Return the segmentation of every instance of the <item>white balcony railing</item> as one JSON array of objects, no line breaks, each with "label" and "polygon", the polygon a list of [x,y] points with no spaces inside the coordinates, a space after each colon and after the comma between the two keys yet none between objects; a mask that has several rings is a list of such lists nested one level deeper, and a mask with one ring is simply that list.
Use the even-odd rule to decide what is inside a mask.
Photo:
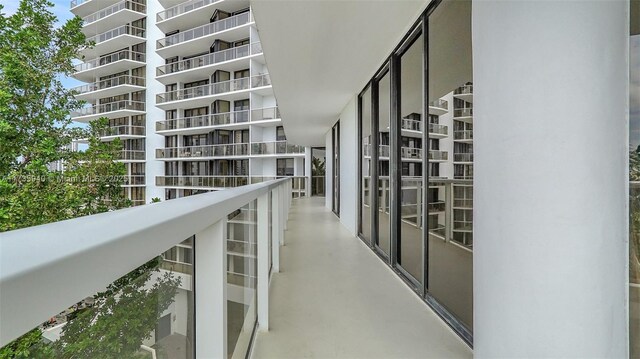
[{"label": "white balcony railing", "polygon": [[185,88],[156,95],[156,103],[160,104],[168,102],[183,100],[196,98],[214,95],[260,87],[271,85],[269,74],[264,74],[251,77],[240,78],[236,79],[199,86],[189,88]]},{"label": "white balcony railing", "polygon": [[188,70],[211,65],[262,53],[262,49],[260,41],[248,45],[244,45],[216,52],[183,60],[181,61],[160,66],[156,68],[156,75],[159,76]]},{"label": "white balcony railing", "polygon": [[142,38],[141,39],[145,38],[145,29],[130,25],[124,25],[111,30],[110,30],[94,36],[87,38],[87,42],[92,42],[97,45],[122,35],[129,35]]},{"label": "white balcony railing", "polygon": [[71,90],[80,94],[84,94],[92,92],[110,88],[123,85],[127,85],[145,87],[145,79],[141,77],[132,76],[128,75],[123,75],[104,80],[76,87]]},{"label": "white balcony railing", "polygon": [[243,123],[276,119],[281,117],[277,107],[268,108],[228,112],[189,117],[177,119],[165,120],[156,122],[156,131],[161,131],[194,128],[214,126]]},{"label": "white balcony railing", "polygon": [[156,159],[177,158],[204,157],[218,157],[241,156],[247,156],[249,153],[249,143],[235,143],[233,144],[226,144],[204,145],[197,146],[175,147],[164,148],[156,149]]},{"label": "white balcony railing", "polygon": [[250,12],[246,12],[225,19],[194,28],[157,40],[156,47],[158,49],[203,37],[218,33],[232,28],[244,25],[250,22]]},{"label": "white balcony railing", "polygon": [[[262,183],[63,221],[2,233],[2,250],[0,254],[0,315],[2,319],[0,330],[0,347],[35,328],[46,332],[45,322],[61,313],[67,318],[65,325],[72,325],[76,319],[67,315],[81,298],[89,298],[128,273],[139,275],[135,270],[189,238],[193,241],[192,275],[180,273],[164,264],[157,269],[167,274],[163,276],[169,294],[163,304],[154,299],[148,306],[165,305],[156,311],[143,313],[152,324],[149,329],[151,335],[154,323],[159,323],[165,310],[172,311],[172,320],[185,326],[187,334],[170,341],[152,343],[130,335],[126,320],[111,317],[127,313],[116,313],[96,318],[101,321],[112,321],[109,326],[120,327],[122,336],[101,338],[101,346],[131,346],[130,340],[138,341],[137,345],[146,348],[154,347],[172,352],[180,350],[195,358],[226,357],[231,353],[244,357],[249,347],[254,326],[266,331],[269,327],[269,276],[279,271],[279,248],[284,242],[284,229],[291,201],[291,179],[281,179]],[[244,291],[244,304],[250,309],[236,317],[227,317],[227,290],[230,286]],[[233,234],[232,226],[242,226],[238,232],[253,233],[244,243],[229,243],[229,235]],[[81,302],[83,307],[104,305],[104,296]],[[119,292],[107,293],[111,305],[121,305]],[[230,257],[245,261],[246,265],[233,269]],[[227,338],[244,335],[228,351]],[[178,290],[191,291],[193,300],[179,294]],[[252,268],[250,273],[240,273],[241,278],[233,274],[244,268]],[[92,326],[94,322],[78,321],[75,325]],[[147,277],[143,283],[163,278]],[[239,332],[235,323],[245,323]],[[234,252],[245,249],[246,254]],[[135,290],[148,290],[146,286]]]},{"label": "white balcony railing", "polygon": [[177,5],[157,13],[156,17],[158,22],[164,21],[187,12],[215,3],[222,1],[223,0],[190,0]]},{"label": "white balcony railing", "polygon": [[143,63],[146,61],[146,54],[129,50],[123,50],[115,53],[100,57],[74,66],[75,71],[78,72],[85,71],[93,69],[97,67],[105,66],[109,64],[117,61],[126,60],[130,60]]},{"label": "white balcony railing", "polygon": [[95,105],[83,108],[78,110],[71,113],[71,117],[76,117],[94,115],[102,114],[110,112],[124,110],[141,111],[145,111],[145,102],[125,100],[117,101],[104,104]]},{"label": "white balcony railing", "polygon": [[146,10],[146,5],[141,3],[135,2],[128,0],[124,0],[115,4],[85,17],[83,19],[84,26],[86,26],[101,19],[123,10],[128,9],[139,13],[144,14]]}]

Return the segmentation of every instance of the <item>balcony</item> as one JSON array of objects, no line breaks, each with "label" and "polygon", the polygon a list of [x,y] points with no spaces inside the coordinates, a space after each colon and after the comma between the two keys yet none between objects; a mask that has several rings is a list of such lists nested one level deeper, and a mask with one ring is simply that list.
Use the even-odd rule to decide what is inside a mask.
[{"label": "balcony", "polygon": [[73,14],[82,18],[94,13],[104,8],[109,7],[122,0],[70,0],[70,10]]},{"label": "balcony", "polygon": [[418,161],[422,159],[422,148],[402,147],[401,150],[401,160],[405,162],[408,161]]},{"label": "balcony", "polygon": [[145,161],[145,151],[143,150],[125,150],[127,149],[120,151],[118,156],[117,159],[124,162],[138,162]]},{"label": "balcony", "polygon": [[145,184],[145,175],[128,175],[124,177],[124,182],[123,186],[144,186]]},{"label": "balcony", "polygon": [[77,93],[75,97],[80,100],[87,101],[94,101],[101,98],[110,97],[143,90],[145,89],[145,80],[144,78],[127,75],[123,75],[96,82],[76,87],[71,90]]},{"label": "balcony", "polygon": [[[241,9],[248,8],[250,4],[248,0],[236,0],[232,1],[212,0],[189,0],[173,6],[168,6],[163,4],[166,10],[158,12],[156,16],[156,21],[157,25],[164,33],[176,29],[190,29],[210,21],[211,14],[217,9],[228,12],[232,12]],[[162,0],[161,2],[172,1],[170,0]]]},{"label": "balcony", "polygon": [[115,126],[109,127],[100,132],[100,136],[102,140],[109,140],[117,138],[125,139],[144,138],[145,136],[145,126],[140,126],[122,125],[120,126]]},{"label": "balcony", "polygon": [[212,53],[186,59],[157,67],[156,72],[157,80],[165,84],[175,83],[178,78],[182,83],[186,83],[209,77],[212,72],[221,64],[227,64],[233,61],[233,65],[225,66],[225,70],[240,70],[245,68],[249,68],[249,59],[262,54],[262,49],[260,41],[248,45],[244,45]]},{"label": "balcony", "polygon": [[458,109],[454,109],[454,113],[453,115],[454,119],[466,120],[468,117],[470,122],[470,118],[473,116],[473,109],[471,108],[460,108]]},{"label": "balcony", "polygon": [[157,53],[164,58],[167,58],[187,53],[196,53],[201,50],[209,48],[214,39],[219,39],[225,41],[233,41],[244,37],[248,34],[248,30],[242,27],[253,21],[250,12],[246,12],[222,20],[200,26],[157,40],[156,45]]},{"label": "balcony", "polygon": [[100,77],[129,70],[135,68],[140,67],[145,65],[146,58],[146,54],[127,50],[123,50],[118,52],[97,58],[74,66],[75,72],[72,76],[81,81],[90,82]]},{"label": "balcony", "polygon": [[447,161],[448,159],[448,153],[447,151],[437,150],[429,150],[429,156],[428,160],[431,161],[436,162],[440,162]]},{"label": "balcony", "polygon": [[87,37],[87,42],[92,42],[96,45],[91,48],[87,48],[81,51],[84,56],[90,58],[114,51],[137,44],[145,40],[146,33],[144,28],[141,28],[130,25],[124,25],[91,37]]},{"label": "balcony", "polygon": [[242,186],[249,184],[249,180],[248,176],[220,176],[212,175],[210,176],[156,176],[156,186],[166,187],[187,188],[201,188],[218,189]]},{"label": "balcony", "polygon": [[454,91],[453,95],[456,99],[457,98],[461,99],[467,102],[473,103],[473,85],[463,85],[465,86],[460,87]]},{"label": "balcony", "polygon": [[473,153],[454,153],[454,157],[453,162],[456,163],[473,163]]},{"label": "balcony", "polygon": [[235,144],[222,144],[197,146],[175,147],[156,149],[156,159],[160,160],[167,159],[185,159],[192,160],[195,158],[207,158],[216,157],[220,158],[237,157],[247,157],[249,154],[249,143],[237,143]]},{"label": "balcony", "polygon": [[457,130],[455,131],[454,132],[454,139],[455,141],[464,142],[473,142],[473,130]]},{"label": "balcony", "polygon": [[146,9],[146,5],[128,0],[124,0],[87,16],[83,18],[83,26],[82,31],[87,35],[105,32],[116,27],[124,25],[145,17]]},{"label": "balcony", "polygon": [[251,143],[251,155],[254,156],[258,155],[263,156],[269,156],[292,155],[304,155],[305,151],[305,147],[303,146],[293,145],[289,144],[285,141],[276,141],[272,142],[261,142]]},{"label": "balcony", "polygon": [[448,112],[448,101],[442,99],[438,99],[429,103],[429,114],[436,115],[440,116]]},{"label": "balcony", "polygon": [[430,123],[429,126],[429,137],[434,138],[446,138],[448,135],[448,127],[445,125]]},{"label": "balcony", "polygon": [[198,116],[177,119],[158,121],[156,123],[156,131],[164,135],[168,135],[178,133],[185,135],[207,132],[214,128],[223,127],[229,129],[242,128],[246,128],[249,122],[256,123],[267,121],[279,121],[279,113],[276,107],[268,108],[221,113]]},{"label": "balcony", "polygon": [[256,76],[236,79],[183,89],[162,93],[156,95],[156,103],[158,107],[164,110],[168,110],[180,107],[185,107],[192,108],[209,106],[214,98],[224,97],[225,100],[236,100],[241,99],[247,96],[247,92],[251,90],[261,95],[267,95],[270,91],[271,82],[268,74],[265,74]]},{"label": "balcony", "polygon": [[[348,232],[325,206],[323,198],[305,198],[292,201],[288,189],[292,187],[291,180],[284,179],[205,194],[3,233],[4,250],[0,254],[4,270],[0,271],[1,307],[3,322],[0,345],[4,345],[73,305],[80,298],[87,298],[141,265],[192,237],[192,263],[164,259],[155,271],[170,281],[169,307],[146,312],[154,327],[163,329],[162,320],[167,313],[170,319],[167,333],[172,340],[157,340],[153,333],[140,349],[151,357],[178,350],[179,346],[188,353],[183,357],[204,358],[244,357],[251,350],[254,357],[298,358],[314,352],[319,357],[442,357],[471,358],[472,352],[393,272]],[[103,318],[111,327],[125,322],[121,312]],[[120,339],[106,339],[108,347],[122,345]],[[129,329],[123,325],[122,332],[129,339]],[[107,298],[117,302],[119,297],[114,293]],[[287,275],[279,274],[281,267],[286,268]],[[251,271],[236,275],[244,267]],[[155,298],[149,307],[157,306]]]},{"label": "balcony", "polygon": [[111,119],[130,116],[145,114],[145,102],[135,101],[123,100],[109,103],[90,106],[71,113],[71,119],[80,122],[88,122],[103,117]]}]

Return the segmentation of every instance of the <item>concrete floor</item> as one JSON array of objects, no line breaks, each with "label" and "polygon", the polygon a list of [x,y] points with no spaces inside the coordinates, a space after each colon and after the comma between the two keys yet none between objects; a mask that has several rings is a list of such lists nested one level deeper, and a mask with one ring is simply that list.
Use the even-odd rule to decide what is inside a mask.
[{"label": "concrete floor", "polygon": [[472,352],[419,298],[358,239],[351,235],[332,213],[324,207],[324,198],[313,197],[294,200],[285,234],[285,246],[281,248],[280,272],[273,275],[270,293],[270,332],[258,332],[252,358],[472,358]]}]

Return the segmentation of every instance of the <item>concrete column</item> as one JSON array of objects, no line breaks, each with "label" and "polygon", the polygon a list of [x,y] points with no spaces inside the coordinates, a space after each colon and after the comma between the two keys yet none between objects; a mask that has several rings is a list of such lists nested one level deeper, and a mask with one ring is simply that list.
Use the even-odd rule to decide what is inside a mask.
[{"label": "concrete column", "polygon": [[268,201],[269,191],[259,196],[257,200],[257,209],[256,213],[257,221],[257,280],[258,324],[259,331],[269,331],[269,252],[268,248],[269,244],[269,225],[268,220],[269,214]]},{"label": "concrete column", "polygon": [[195,267],[196,345],[196,358],[227,358],[227,253],[226,249],[227,227],[227,220],[225,219],[217,222],[211,226],[196,234],[195,241]]},{"label": "concrete column", "polygon": [[474,1],[472,11],[473,48],[475,185],[474,197],[474,353],[476,358],[519,357],[595,357],[622,358],[628,355],[627,269],[628,231],[627,178],[629,1],[513,1]]},{"label": "concrete column", "polygon": [[164,111],[156,107],[156,94],[164,92],[165,88],[163,84],[156,80],[156,68],[164,64],[164,60],[156,52],[156,43],[155,39],[163,38],[164,34],[156,25],[156,13],[164,9],[158,0],[149,0],[147,3],[147,15],[146,42],[146,67],[145,71],[146,91],[145,95],[146,109],[145,168],[145,203],[150,203],[153,197],[157,197],[164,201],[165,199],[164,188],[156,186],[155,177],[164,175],[164,165],[162,161],[157,161],[155,155],[155,149],[164,147],[164,137],[155,133],[155,123],[165,118]]}]

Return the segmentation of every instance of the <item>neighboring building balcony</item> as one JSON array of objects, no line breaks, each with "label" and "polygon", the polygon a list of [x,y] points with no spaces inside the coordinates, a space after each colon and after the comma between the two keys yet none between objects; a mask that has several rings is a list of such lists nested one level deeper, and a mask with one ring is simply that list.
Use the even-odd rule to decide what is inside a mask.
[{"label": "neighboring building balcony", "polygon": [[277,107],[268,108],[220,113],[176,119],[159,121],[156,122],[156,132],[166,135],[177,133],[186,134],[192,134],[206,132],[217,127],[232,128],[243,128],[247,126],[249,122],[253,122],[270,121],[274,120],[279,121],[280,116]]},{"label": "neighboring building balcony", "polygon": [[308,178],[307,176],[291,176],[280,175],[276,176],[250,176],[250,183],[253,184],[285,178],[291,179],[291,194],[293,198],[297,198],[306,196],[306,190]]},{"label": "neighboring building balcony", "polygon": [[122,126],[115,126],[109,127],[105,129],[100,132],[100,136],[102,140],[109,140],[117,138],[126,139],[145,138],[145,126],[120,125]]},{"label": "neighboring building balcony", "polygon": [[176,109],[177,107],[190,108],[210,106],[213,98],[223,97],[226,100],[237,100],[246,97],[248,91],[255,91],[261,95],[268,95],[270,91],[271,82],[268,74],[235,79],[229,81],[225,81],[167,92],[156,95],[156,103],[158,107],[164,110]]},{"label": "neighboring building balcony", "polygon": [[83,18],[92,14],[100,10],[111,6],[117,3],[122,0],[70,0],[70,11],[75,15]]},{"label": "neighboring building balcony", "polygon": [[168,58],[182,54],[195,53],[209,48],[214,39],[219,39],[225,41],[233,41],[248,36],[248,31],[243,27],[252,22],[252,16],[250,12],[245,12],[225,19],[186,30],[170,36],[157,40],[156,45],[157,53],[164,58]]},{"label": "neighboring building balcony", "polygon": [[146,32],[144,28],[141,28],[130,25],[124,25],[88,38],[86,40],[95,44],[93,47],[84,49],[80,52],[87,57],[96,57],[102,54],[108,53],[137,44],[145,40]]},{"label": "neighboring building balcony", "polygon": [[124,162],[141,162],[145,161],[145,151],[143,150],[129,150],[125,149],[121,151],[120,151],[117,157],[117,160]]},{"label": "neighboring building balcony", "polygon": [[429,103],[429,114],[436,115],[440,116],[448,112],[448,101],[442,99],[438,99]]},{"label": "neighboring building balcony", "polygon": [[429,137],[434,138],[440,138],[438,139],[444,138],[448,136],[448,127],[445,125],[430,123],[429,126]]},{"label": "neighboring building balcony", "polygon": [[453,163],[473,163],[473,153],[454,153]]},{"label": "neighboring building balcony", "polygon": [[[403,118],[401,123],[401,127],[403,131],[407,131],[414,132],[413,136],[409,137],[416,137],[421,138],[421,134],[423,130],[422,121],[408,118]],[[448,126],[434,123],[429,123],[428,127],[429,129],[429,136],[432,138],[437,138],[439,139],[448,137]],[[402,135],[411,135],[409,133]]]},{"label": "neighboring building balcony", "polygon": [[473,130],[457,130],[455,131],[454,132],[454,140],[461,142],[472,142],[473,140]]},{"label": "neighboring building balcony", "polygon": [[249,143],[236,143],[234,144],[221,144],[197,146],[175,147],[156,149],[156,159],[161,160],[168,160],[181,159],[192,160],[195,158],[208,158],[215,157],[219,158],[238,157],[247,157],[249,154]]},{"label": "neighboring building balcony", "polygon": [[255,43],[244,45],[195,57],[156,67],[156,72],[157,80],[165,84],[175,83],[178,78],[180,82],[186,83],[209,77],[216,67],[231,62],[242,62],[242,65],[239,64],[233,67],[250,68],[250,59],[258,55],[262,55],[262,47],[260,41]]},{"label": "neighboring building balcony", "polygon": [[420,148],[402,147],[401,150],[401,157],[402,161],[421,160],[422,158],[422,149]]},{"label": "neighboring building balcony", "polygon": [[132,22],[145,17],[146,11],[146,4],[135,2],[128,0],[124,0],[98,11],[87,16],[83,17],[83,26],[82,30],[86,35],[100,33],[104,32],[109,30]]},{"label": "neighboring building balcony", "polygon": [[129,70],[138,67],[145,66],[146,56],[144,53],[135,52],[130,50],[123,50],[115,53],[100,57],[74,66],[75,72],[72,76],[77,79],[86,82],[91,82],[98,78],[109,75]]},{"label": "neighboring building balcony", "polygon": [[293,145],[289,144],[285,141],[274,141],[272,142],[261,142],[251,143],[251,155],[266,156],[294,155],[304,155],[305,151],[305,146]]},{"label": "neighboring building balcony", "polygon": [[128,175],[124,177],[124,182],[123,186],[144,186],[145,184],[145,175]]},{"label": "neighboring building balcony", "polygon": [[145,78],[127,75],[123,75],[96,82],[76,87],[71,90],[77,93],[75,97],[80,100],[87,101],[94,101],[101,98],[111,97],[128,93],[144,90],[145,88]]},{"label": "neighboring building balcony", "polygon": [[243,186],[249,184],[249,176],[227,176],[209,175],[207,176],[156,176],[156,186],[167,187],[198,188],[223,188]]},{"label": "neighboring building balcony", "polygon": [[437,162],[443,162],[448,160],[448,153],[447,151],[437,150],[429,150],[428,160],[430,161]]},{"label": "neighboring building balcony", "polygon": [[471,103],[473,102],[473,85],[465,85],[461,87],[460,87],[455,90],[454,89],[453,97],[458,98]]},{"label": "neighboring building balcony", "polygon": [[[173,6],[163,6],[166,10],[158,12],[156,16],[156,24],[163,32],[167,32],[177,28],[192,28],[201,24],[208,22],[212,13],[217,9],[228,11],[233,11],[249,7],[249,0],[243,0],[226,1],[222,0],[189,0]],[[165,2],[168,0],[164,0],[160,2]]]},{"label": "neighboring building balcony", "polygon": [[454,119],[467,120],[468,118],[469,122],[472,119],[470,119],[473,115],[473,109],[471,108],[460,108],[458,109],[454,109],[454,113],[453,115]]},{"label": "neighboring building balcony", "polygon": [[71,119],[75,121],[86,122],[94,120],[103,117],[111,119],[116,118],[145,114],[145,102],[125,100],[119,101],[109,103],[90,106],[71,113]]}]

